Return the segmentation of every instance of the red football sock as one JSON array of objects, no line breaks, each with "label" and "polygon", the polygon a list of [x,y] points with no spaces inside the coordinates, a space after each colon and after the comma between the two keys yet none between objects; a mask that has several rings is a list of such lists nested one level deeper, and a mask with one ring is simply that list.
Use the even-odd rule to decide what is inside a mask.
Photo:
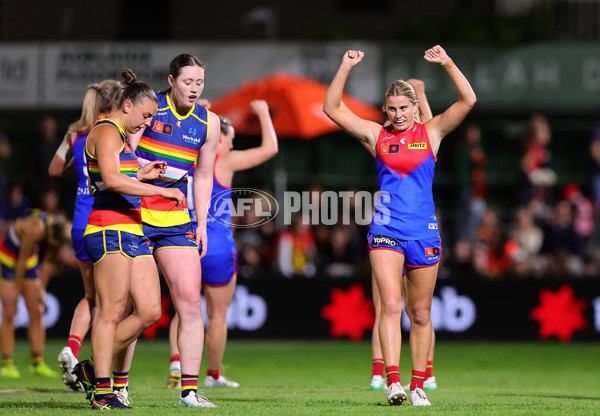
[{"label": "red football sock", "polygon": [[71,348],[71,350],[74,356],[77,358],[79,353],[82,341],[82,338],[76,335],[73,334],[69,335],[67,346]]},{"label": "red football sock", "polygon": [[412,377],[410,387],[411,392],[417,388],[423,389],[423,383],[425,379],[425,373],[426,372],[413,370],[412,373]]},{"label": "red football sock", "polygon": [[31,357],[33,365],[36,365],[44,361],[43,353],[41,352],[32,352],[31,355]]},{"label": "red football sock", "polygon": [[399,366],[389,366],[385,368],[385,369],[387,376],[387,383],[388,387],[392,384],[397,382],[400,383],[399,368]]},{"label": "red football sock", "polygon": [[425,371],[426,377],[425,375],[426,379],[427,379],[433,376],[433,360],[429,360],[427,363],[426,372]]},{"label": "red football sock", "polygon": [[214,380],[218,380],[221,374],[221,369],[213,370],[208,369],[207,372],[207,376],[211,376]]},{"label": "red football sock", "polygon": [[372,360],[372,377],[375,376],[382,376],[383,378],[384,362],[383,358],[376,358]]}]

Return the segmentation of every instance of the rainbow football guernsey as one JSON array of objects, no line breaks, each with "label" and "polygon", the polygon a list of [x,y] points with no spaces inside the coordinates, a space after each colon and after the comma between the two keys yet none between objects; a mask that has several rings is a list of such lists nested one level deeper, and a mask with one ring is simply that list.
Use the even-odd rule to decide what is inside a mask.
[{"label": "rainbow football guernsey", "polygon": [[[158,100],[158,110],[152,121],[151,126],[146,128],[136,150],[141,167],[152,161],[161,160],[167,161],[167,170],[163,178],[150,181],[153,185],[164,187],[177,187],[187,196],[187,179],[188,173],[197,159],[199,151],[208,136],[208,129],[209,111],[196,103],[186,115],[182,116],[177,113],[167,94],[157,94]],[[172,227],[190,222],[187,206],[187,202],[178,207],[176,201],[158,197],[142,197],[142,216],[144,223],[157,227]]]},{"label": "rainbow football guernsey", "polygon": [[376,146],[376,166],[381,194],[375,204],[375,212],[369,232],[377,236],[393,237],[405,240],[413,240],[422,239],[439,235],[438,226],[432,192],[432,187],[436,158],[432,151],[428,136],[424,125],[416,122],[408,131],[400,132],[389,126],[382,128]]},{"label": "rainbow football guernsey", "polygon": [[[92,209],[84,235],[105,230],[116,230],[142,236],[141,202],[139,196],[131,196],[109,190],[104,184],[100,171],[97,158],[91,155],[86,148],[85,153],[91,189],[94,200]],[[109,119],[104,119],[97,122],[94,129],[102,125],[110,125],[118,130],[123,141],[119,155],[120,167],[120,173],[137,180],[138,163],[137,158],[131,147],[127,142],[124,130],[117,124]]]}]

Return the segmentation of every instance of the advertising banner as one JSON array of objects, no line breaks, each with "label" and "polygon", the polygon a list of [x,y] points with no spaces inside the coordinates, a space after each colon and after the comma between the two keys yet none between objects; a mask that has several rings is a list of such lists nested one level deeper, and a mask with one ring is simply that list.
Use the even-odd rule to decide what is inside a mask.
[{"label": "advertising banner", "polygon": [[[557,280],[535,279],[505,279],[496,281],[445,279],[439,281],[434,294],[431,312],[431,319],[438,339],[523,340],[547,339],[568,342],[572,340],[600,340],[600,281],[595,279]],[[339,338],[360,341],[369,340],[375,317],[369,280],[345,278],[326,278],[317,276],[311,279],[274,277],[242,280],[238,283],[228,315],[230,338],[333,339]],[[53,278],[49,287],[44,319],[49,337],[67,337],[73,311],[83,292],[82,284],[73,276]],[[166,286],[163,282],[162,316],[158,323],[143,334],[145,338],[167,337],[173,308]],[[28,319],[25,306],[21,299],[15,323],[21,336],[25,336]],[[408,332],[410,325],[407,316],[403,313],[402,328]]]},{"label": "advertising banner", "polygon": [[[38,104],[45,107],[72,108],[80,107],[87,84],[117,77],[123,68],[131,68],[139,78],[157,91],[168,88],[169,62],[179,54],[185,53],[197,56],[206,64],[205,85],[202,97],[211,100],[240,87],[244,82],[280,72],[309,77],[328,84],[333,77],[345,50],[350,47],[366,47],[358,43],[351,44],[345,43],[213,43],[54,43],[39,47],[45,63],[43,67],[39,67],[39,76],[43,81]],[[348,84],[348,91],[367,101],[375,101],[380,83],[378,67],[379,63],[378,54],[374,54],[373,59],[363,65],[360,71],[361,76]]]}]

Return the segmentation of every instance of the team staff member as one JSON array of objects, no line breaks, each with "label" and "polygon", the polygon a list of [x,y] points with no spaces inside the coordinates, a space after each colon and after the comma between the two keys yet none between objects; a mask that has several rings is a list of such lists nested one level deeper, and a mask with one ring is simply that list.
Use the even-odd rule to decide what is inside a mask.
[{"label": "team staff member", "polygon": [[72,372],[78,361],[78,355],[82,341],[85,337],[91,325],[96,305],[96,296],[93,277],[93,266],[85,250],[83,242],[84,232],[87,225],[89,215],[92,210],[93,198],[89,193],[87,168],[85,157],[85,144],[88,134],[101,115],[112,113],[120,98],[124,86],[118,80],[107,80],[89,85],[83,101],[82,111],[80,119],[69,126],[67,131],[49,166],[49,176],[58,177],[72,170],[75,171],[77,190],[74,207],[73,222],[71,233],[72,244],[82,277],[84,286],[85,294],[76,307],[73,314],[67,344],[58,355],[58,360],[62,374],[63,382],[73,390],[79,390],[80,386]]},{"label": "team staff member", "polygon": [[26,216],[16,220],[10,227],[0,243],[0,297],[2,304],[2,322],[0,326],[0,345],[2,353],[3,365],[0,376],[11,378],[20,378],[20,373],[13,360],[15,333],[14,319],[16,314],[18,297],[23,296],[29,317],[28,333],[32,363],[30,370],[31,374],[49,377],[56,377],[57,373],[48,367],[44,360],[45,330],[42,320],[45,308],[45,289],[42,282],[47,282],[53,265],[56,261],[59,249],[67,242],[71,224],[61,214],[52,214],[39,210],[34,210]]},{"label": "team staff member", "polygon": [[406,300],[411,309],[408,314],[411,321],[410,342],[412,359],[411,404],[422,406],[431,405],[423,389],[428,354],[432,340],[430,310],[441,250],[441,244],[432,193],[433,174],[441,140],[459,125],[475,104],[476,97],[469,83],[441,46],[437,45],[425,52],[424,57],[427,61],[441,64],[446,70],[458,93],[458,100],[441,114],[422,124],[414,120],[418,110],[418,102],[412,87],[404,81],[396,81],[386,90],[384,108],[391,126],[384,127],[374,122],[359,118],[343,105],[341,99],[345,83],[353,67],[360,63],[364,56],[364,52],[351,50],[345,53],[340,66],[327,92],[323,109],[326,114],[352,136],[365,143],[377,157],[376,161],[382,198],[376,203],[374,216],[368,236],[370,259],[381,300],[381,313],[379,325],[379,334],[388,381],[387,398],[390,404],[401,404],[407,399],[399,378],[399,364],[401,337],[400,322],[402,307],[402,269],[406,266],[407,291]]},{"label": "team staff member", "polygon": [[183,407],[217,407],[205,398],[197,394],[198,377],[202,355],[204,339],[204,326],[201,309],[201,272],[200,259],[207,251],[206,217],[213,183],[213,168],[219,136],[219,117],[197,103],[204,88],[205,64],[194,55],[180,54],[170,62],[168,80],[170,88],[158,94],[158,110],[149,127],[143,133],[136,148],[141,165],[160,159],[168,162],[165,176],[150,182],[165,189],[179,189],[185,194],[187,190],[187,178],[189,170],[196,164],[194,175],[193,195],[198,223],[195,234],[190,221],[186,202],[181,206],[161,198],[151,197],[142,198],[142,217],[144,225],[144,234],[151,240],[156,258],[167,281],[176,311],[180,318],[177,342],[181,357],[182,388],[179,405]]},{"label": "team staff member", "polygon": [[[94,359],[93,367],[95,390],[92,399],[92,409],[128,408],[112,392],[110,373],[113,351],[120,351],[136,339],[142,331],[155,322],[160,315],[160,286],[150,250],[142,231],[140,196],[157,196],[174,200],[176,205],[184,204],[185,198],[179,189],[158,187],[138,182],[138,160],[126,139],[126,133],[134,134],[148,127],[157,110],[157,99],[153,90],[145,84],[136,80],[135,74],[129,70],[123,70],[121,74],[126,85],[116,110],[97,123],[88,136],[85,147],[85,153],[94,203],[84,235],[84,242],[87,253],[94,265],[94,277],[98,299],[98,308],[92,330],[92,351]],[[155,269],[141,274],[137,263],[134,275],[134,258],[147,258]],[[80,382],[90,382],[87,367],[89,360],[76,366],[75,371]],[[135,312],[123,320],[126,304],[130,294],[135,305]],[[148,167],[151,177],[156,176],[156,170],[163,171],[165,162]]]},{"label": "team staff member", "polygon": [[[250,103],[250,111],[257,116],[261,125],[262,141],[260,146],[244,150],[232,150],[236,130],[228,118],[220,117],[220,133],[216,160],[214,166],[214,179],[208,217],[207,232],[210,245],[206,255],[201,261],[203,287],[208,318],[206,334],[207,372],[204,382],[204,387],[239,387],[239,383],[230,380],[221,374],[221,367],[227,339],[227,314],[235,289],[238,268],[236,247],[231,226],[232,222],[231,213],[223,206],[231,206],[232,181],[235,172],[255,167],[276,155],[278,151],[277,137],[271,119],[267,102],[263,100],[255,100]],[[190,204],[190,215],[192,222],[196,221],[191,195],[187,193]],[[174,357],[178,355],[175,345],[171,345],[172,356],[171,363],[175,363]],[[169,331],[176,330],[177,317],[175,317]],[[170,376],[168,381],[172,381],[176,378]],[[167,387],[174,387],[170,383]]]}]

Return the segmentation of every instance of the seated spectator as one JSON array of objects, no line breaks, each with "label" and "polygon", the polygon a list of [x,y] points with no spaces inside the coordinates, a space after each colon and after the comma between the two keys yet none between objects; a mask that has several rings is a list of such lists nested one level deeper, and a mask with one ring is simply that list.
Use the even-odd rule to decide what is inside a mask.
[{"label": "seated spectator", "polygon": [[466,279],[475,277],[475,269],[473,265],[472,250],[472,245],[469,239],[463,238],[454,242],[451,251],[448,252],[448,255],[443,255],[444,259],[443,263],[440,267],[441,270],[438,276],[442,278]]},{"label": "seated spectator", "polygon": [[576,232],[573,221],[573,210],[570,202],[566,200],[561,200],[556,205],[553,210],[548,222],[545,226],[544,233],[545,237],[542,249],[543,254],[548,263],[546,272],[557,277],[563,277],[567,275],[580,276],[584,273],[585,266],[583,260],[582,239]]},{"label": "seated spectator", "polygon": [[313,277],[316,273],[316,259],[317,255],[315,242],[311,227],[303,222],[301,213],[295,213],[292,217],[292,223],[289,227],[282,229],[278,236],[277,253],[277,269],[287,278],[301,275],[305,277]]},{"label": "seated spectator", "polygon": [[575,230],[582,240],[584,254],[587,255],[591,253],[591,247],[589,247],[590,240],[595,228],[594,221],[594,208],[593,204],[582,192],[581,188],[577,184],[569,183],[563,187],[563,198],[567,200],[571,203],[574,210],[574,218],[573,223]]},{"label": "seated spectator", "polygon": [[512,225],[509,234],[510,238],[517,243],[518,247],[514,257],[514,263],[512,272],[519,276],[528,276],[532,274],[539,275],[543,271],[538,256],[544,240],[544,235],[541,228],[536,225],[532,213],[526,208],[521,208],[516,211],[515,221]]},{"label": "seated spectator", "polygon": [[357,259],[356,253],[353,251],[351,243],[351,231],[349,226],[341,225],[335,225],[332,230],[330,243],[331,248],[329,261],[325,269],[326,276],[335,277],[347,277],[356,275],[357,269],[355,263]]},{"label": "seated spectator", "polygon": [[481,223],[476,232],[476,241],[474,249],[474,266],[477,273],[487,278],[498,278],[503,276],[510,270],[513,265],[513,258],[517,250],[517,243],[507,238],[504,228],[501,223],[495,210],[489,207],[482,215]]}]

